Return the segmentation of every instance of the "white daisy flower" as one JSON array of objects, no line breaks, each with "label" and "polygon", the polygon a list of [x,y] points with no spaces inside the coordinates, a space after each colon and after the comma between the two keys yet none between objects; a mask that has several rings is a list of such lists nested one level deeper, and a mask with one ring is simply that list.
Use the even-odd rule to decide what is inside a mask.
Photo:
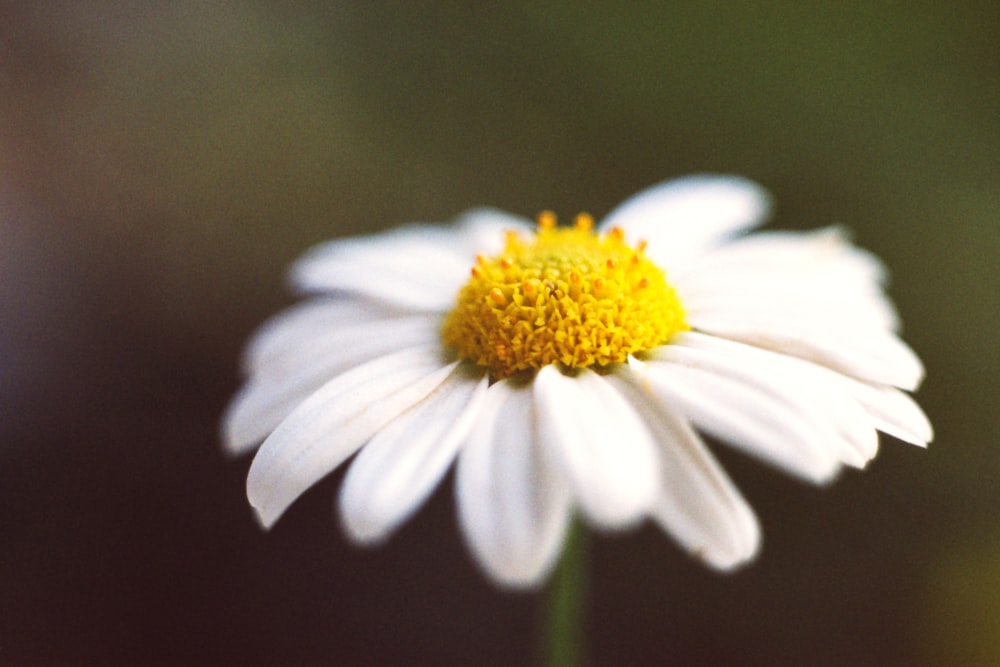
[{"label": "white daisy flower", "polygon": [[684,548],[714,568],[728,570],[755,556],[760,540],[757,519],[698,434],[709,435],[809,482],[828,483],[843,465],[861,468],[877,453],[878,430],[919,446],[933,438],[929,421],[908,394],[923,378],[921,362],[899,338],[897,314],[881,288],[886,274],[877,258],[851,245],[841,229],[745,234],[766,218],[769,197],[755,184],[737,177],[697,176],[664,183],[635,196],[613,211],[595,231],[585,214],[571,227],[557,227],[552,213],[542,213],[537,224],[493,210],[470,211],[451,226],[412,225],[366,238],[330,241],[311,250],[291,268],[292,284],[311,298],[266,323],[247,346],[243,368],[249,378],[224,417],[225,447],[237,454],[261,445],[248,474],[248,496],[265,528],[271,526],[298,496],[357,452],[339,494],[340,517],[349,536],[361,543],[381,542],[422,504],[456,461],[456,495],[461,528],[479,563],[501,585],[528,586],[541,582],[555,563],[571,516],[577,514],[597,529],[620,529],[651,518]]}]

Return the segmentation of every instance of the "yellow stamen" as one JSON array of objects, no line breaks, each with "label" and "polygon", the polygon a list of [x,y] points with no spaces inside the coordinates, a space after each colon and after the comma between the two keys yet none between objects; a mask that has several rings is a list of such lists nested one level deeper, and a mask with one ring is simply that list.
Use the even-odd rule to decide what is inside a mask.
[{"label": "yellow stamen", "polygon": [[626,361],[628,356],[665,344],[674,333],[688,329],[682,306],[662,270],[644,256],[645,242],[633,248],[624,242],[624,232],[616,227],[602,237],[592,232],[592,220],[585,214],[578,215],[572,228],[557,228],[555,214],[547,211],[538,216],[538,232],[531,238],[522,238],[515,232],[507,233],[505,250],[494,258],[479,257],[442,329],[443,343],[455,349],[458,356],[488,369],[494,381],[556,363],[569,367],[599,367]]},{"label": "yellow stamen", "polygon": [[588,213],[580,212],[575,219],[575,228],[579,230],[590,231],[593,226],[593,219]]},{"label": "yellow stamen", "polygon": [[557,221],[557,217],[554,212],[547,210],[538,214],[537,221],[539,230],[550,230],[556,227]]}]

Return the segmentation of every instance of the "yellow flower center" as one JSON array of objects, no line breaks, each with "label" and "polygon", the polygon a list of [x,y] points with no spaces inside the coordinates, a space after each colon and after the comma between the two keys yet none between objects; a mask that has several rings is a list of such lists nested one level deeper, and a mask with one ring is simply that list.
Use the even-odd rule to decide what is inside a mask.
[{"label": "yellow flower center", "polygon": [[628,356],[665,344],[674,333],[689,329],[680,302],[661,269],[646,258],[644,241],[633,247],[624,242],[621,229],[613,229],[602,237],[591,231],[593,220],[586,214],[579,215],[573,228],[557,228],[554,213],[541,213],[535,238],[524,240],[515,232],[508,232],[503,253],[493,258],[478,256],[470,278],[458,295],[456,307],[448,314],[442,333],[444,343],[457,351],[459,357],[488,368],[494,381],[555,363],[570,367],[598,367],[625,361]]}]

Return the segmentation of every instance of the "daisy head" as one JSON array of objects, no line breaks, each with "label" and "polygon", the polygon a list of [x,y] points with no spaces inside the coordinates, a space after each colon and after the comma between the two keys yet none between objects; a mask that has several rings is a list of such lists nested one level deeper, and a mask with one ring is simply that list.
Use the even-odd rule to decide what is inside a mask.
[{"label": "daisy head", "polygon": [[879,430],[920,446],[932,439],[930,423],[907,393],[922,381],[922,364],[898,336],[897,314],[882,290],[886,272],[875,257],[851,245],[843,231],[747,233],[766,218],[770,201],[758,185],[736,177],[695,176],[658,185],[622,203],[598,226],[584,213],[564,227],[547,211],[534,223],[493,210],[472,210],[450,226],[412,225],[369,237],[332,241],[312,249],[291,268],[292,284],[309,298],[263,325],[244,352],[245,383],[224,417],[225,447],[236,454],[260,446],[250,470],[247,493],[263,526],[271,526],[300,494],[355,454],[339,494],[339,512],[347,534],[362,544],[382,541],[423,503],[454,463],[459,522],[476,559],[497,582],[516,587],[541,582],[557,559],[569,521],[575,514],[598,529],[620,529],[650,518],[693,555],[716,569],[730,569],[753,558],[761,541],[755,515],[704,444],[703,433],[814,484],[829,482],[844,465],[861,468],[876,454]]}]

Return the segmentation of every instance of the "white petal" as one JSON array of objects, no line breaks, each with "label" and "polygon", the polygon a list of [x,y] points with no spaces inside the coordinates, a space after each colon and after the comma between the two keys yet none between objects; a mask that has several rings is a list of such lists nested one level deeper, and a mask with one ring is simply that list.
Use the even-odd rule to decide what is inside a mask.
[{"label": "white petal", "polygon": [[850,333],[875,332],[898,329],[898,317],[891,303],[881,290],[884,268],[873,256],[850,245],[843,230],[833,228],[811,233],[762,233],[739,239],[706,255],[685,271],[672,271],[669,277],[687,311],[690,323],[709,331],[717,322],[750,325],[783,325],[788,322],[798,327],[833,328]]},{"label": "white petal", "polygon": [[860,301],[822,300],[804,293],[778,295],[751,291],[735,290],[723,297],[707,303],[701,299],[680,299],[685,306],[686,319],[695,330],[721,335],[735,331],[737,336],[748,331],[778,331],[797,332],[804,337],[818,336],[826,338],[850,340],[882,337],[890,335],[895,323],[890,310],[860,307]]},{"label": "white petal", "polygon": [[648,240],[648,255],[669,271],[732,236],[764,222],[770,208],[770,197],[759,185],[740,177],[717,175],[699,175],[668,181],[643,191],[628,199],[612,211],[601,224],[602,230],[620,226],[631,241]]},{"label": "white petal", "polygon": [[367,363],[339,376],[322,387],[292,412],[263,443],[250,468],[247,485],[248,497],[264,527],[272,525],[292,502],[307,489],[335,468],[394,418],[425,397],[447,377],[457,363],[444,365],[437,347],[408,349]]},{"label": "white petal", "polygon": [[267,381],[274,385],[302,375],[330,377],[365,361],[389,352],[406,347],[435,344],[440,341],[441,318],[437,315],[422,314],[362,322],[343,322],[338,326],[322,332],[317,332],[306,342],[280,350],[272,350],[273,354],[255,368],[255,380]]},{"label": "white petal", "polygon": [[885,283],[887,271],[883,263],[871,253],[853,245],[848,231],[842,227],[834,226],[806,232],[765,231],[735,239],[699,259],[699,267],[703,266],[707,272],[734,271],[750,274],[772,271],[776,269],[813,276],[835,274],[842,282],[879,284]]},{"label": "white petal", "polygon": [[334,377],[369,360],[403,349],[437,344],[440,324],[437,315],[420,315],[406,318],[342,325],[316,336],[313,340],[282,350],[280,354],[272,348],[272,356],[258,361],[263,364],[233,399],[223,419],[223,438],[230,453],[240,453],[253,447],[265,437],[299,404]]},{"label": "white petal", "polygon": [[833,278],[826,284],[809,281],[808,276],[775,270],[771,272],[743,273],[688,274],[672,281],[691,325],[702,330],[739,326],[772,328],[789,327],[800,329],[831,329],[857,336],[896,331],[899,327],[898,315],[888,298],[873,285],[851,289],[846,283]]},{"label": "white petal", "polygon": [[797,327],[790,322],[783,328],[719,322],[713,324],[709,333],[757,347],[801,358],[855,378],[879,384],[887,384],[909,390],[917,388],[921,382],[924,374],[923,366],[916,354],[897,336],[890,332],[851,332],[828,330],[801,324]]},{"label": "white petal", "polygon": [[751,367],[720,356],[713,357],[679,345],[670,345],[658,349],[644,369],[650,390],[663,404],[674,406],[694,423],[698,429],[812,482],[821,483],[830,480],[838,470],[843,457],[852,451],[839,438],[836,426],[817,409],[810,392],[796,382],[799,378],[788,374],[788,369],[777,364],[765,374]]},{"label": "white petal", "polygon": [[810,423],[815,435],[809,442],[821,443],[843,463],[856,467],[864,467],[878,452],[878,437],[870,416],[852,392],[849,383],[854,381],[839,373],[798,358],[695,332],[687,332],[674,336],[670,345],[653,352],[651,359],[668,359],[684,367],[692,367],[723,376],[750,387],[759,387],[761,400],[773,400],[782,405],[777,410],[789,409]]},{"label": "white petal", "polygon": [[652,514],[657,521],[687,550],[713,567],[724,570],[733,568],[751,559],[760,547],[760,527],[750,507],[686,420],[652,396],[642,375],[629,366],[619,369],[609,378],[637,408],[658,441],[661,461],[660,468],[662,473],[661,494]]},{"label": "white petal", "polygon": [[[310,345],[318,338],[341,331],[348,327],[361,326],[376,322],[414,315],[413,311],[395,309],[382,304],[351,299],[313,298],[296,304],[273,317],[259,327],[245,347],[242,363],[243,370],[248,374],[273,362],[280,363],[281,356]],[[426,318],[436,317],[424,314],[419,316]]]},{"label": "white petal", "polygon": [[539,436],[543,444],[564,467],[573,485],[575,494],[586,516],[597,525],[612,528],[625,526],[640,519],[650,508],[659,491],[659,474],[656,446],[643,422],[628,403],[605,379],[588,369],[582,369],[571,377],[563,374],[552,364],[541,369],[536,375],[534,387],[538,410]]},{"label": "white petal", "polygon": [[442,312],[451,307],[458,291],[467,279],[474,257],[466,257],[461,251],[461,236],[445,228],[423,225],[412,225],[368,237],[335,240],[313,247],[291,267],[290,279],[296,288],[305,292],[320,292],[342,290],[406,307]]},{"label": "white petal", "polygon": [[424,399],[387,425],[364,446],[350,466],[340,492],[340,508],[344,525],[349,535],[358,542],[369,543],[382,540],[417,509],[431,493],[447,470],[465,439],[482,405],[489,379],[467,365],[460,365],[452,374]]},{"label": "white petal", "polygon": [[916,402],[908,395],[893,387],[872,385],[851,379],[845,378],[852,393],[868,412],[876,428],[881,431],[906,442],[920,446],[926,446],[933,438],[933,429],[931,423]]},{"label": "white petal", "polygon": [[297,289],[305,292],[346,291],[403,307],[440,312],[451,308],[458,292],[467,279],[477,254],[494,255],[502,250],[508,229],[529,234],[531,227],[525,219],[496,210],[483,208],[471,210],[459,217],[454,226],[413,224],[371,236],[334,240],[315,246],[293,265],[290,278]]},{"label": "white petal", "polygon": [[510,380],[502,380],[489,388],[484,406],[459,457],[456,479],[458,509],[462,528],[474,553],[487,572],[501,584],[513,586],[533,586],[541,582],[555,563],[567,526],[570,507],[569,487],[559,470],[545,459],[535,431],[536,411],[530,388],[516,385]]}]

